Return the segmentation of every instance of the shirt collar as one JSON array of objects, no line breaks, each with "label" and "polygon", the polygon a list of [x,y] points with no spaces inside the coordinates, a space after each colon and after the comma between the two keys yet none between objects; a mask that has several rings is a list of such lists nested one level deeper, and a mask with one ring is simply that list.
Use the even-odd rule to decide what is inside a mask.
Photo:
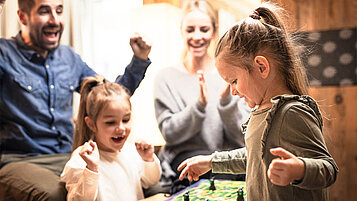
[{"label": "shirt collar", "polygon": [[[14,39],[16,43],[19,48],[19,50],[28,60],[32,61],[43,62],[44,60],[44,58],[38,53],[34,50],[29,47],[24,41],[21,35],[21,31],[19,31],[19,33],[14,37],[12,38]],[[49,51],[48,54],[47,58],[52,58],[53,56],[53,51]]]}]

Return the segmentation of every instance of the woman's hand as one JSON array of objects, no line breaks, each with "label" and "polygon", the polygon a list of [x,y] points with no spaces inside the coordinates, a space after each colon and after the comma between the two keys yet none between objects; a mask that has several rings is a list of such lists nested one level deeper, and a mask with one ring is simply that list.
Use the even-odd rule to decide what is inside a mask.
[{"label": "woman's hand", "polygon": [[196,181],[198,180],[200,176],[206,173],[210,170],[211,170],[212,166],[211,164],[212,158],[210,155],[198,155],[200,156],[196,156],[187,159],[180,164],[177,169],[179,171],[183,170],[180,175],[179,179],[182,180],[187,175],[189,181],[195,180]]},{"label": "woman's hand", "polygon": [[207,88],[204,76],[203,71],[200,70],[198,71],[197,72],[199,80],[199,84],[200,88],[199,98],[198,100],[201,105],[205,107],[207,104]]},{"label": "woman's hand", "polygon": [[303,161],[291,153],[286,150],[282,148],[279,147],[277,148],[270,149],[270,151],[273,155],[278,156],[280,157],[278,158],[273,159],[269,166],[268,172],[268,177],[271,181],[272,183],[280,186],[284,186],[288,185],[292,182],[295,181],[302,180],[305,172],[305,165]]},{"label": "woman's hand", "polygon": [[226,84],[226,86],[222,92],[221,95],[221,99],[225,99],[229,97],[231,92],[230,85],[231,84]]},{"label": "woman's hand", "polygon": [[152,144],[148,144],[147,142],[143,141],[138,141],[136,142],[135,143],[136,149],[139,154],[144,161],[147,162],[153,162],[154,160],[154,148]]},{"label": "woman's hand", "polygon": [[86,168],[87,167],[90,170],[94,172],[98,172],[98,163],[100,159],[99,156],[99,152],[96,143],[91,140],[90,141],[85,143],[81,149],[79,153],[79,154],[87,164]]}]

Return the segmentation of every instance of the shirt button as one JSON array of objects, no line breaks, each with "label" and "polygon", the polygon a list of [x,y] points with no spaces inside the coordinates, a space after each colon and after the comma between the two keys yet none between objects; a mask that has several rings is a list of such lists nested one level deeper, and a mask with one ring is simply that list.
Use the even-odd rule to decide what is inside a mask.
[{"label": "shirt button", "polygon": [[50,88],[53,89],[54,87],[54,85],[50,85]]},{"label": "shirt button", "polygon": [[47,63],[45,66],[48,70],[50,67]]},{"label": "shirt button", "polygon": [[53,112],[54,110],[54,108],[50,108],[50,111]]},{"label": "shirt button", "polygon": [[54,126],[52,126],[52,130],[56,130],[56,127]]},{"label": "shirt button", "polygon": [[29,89],[27,90],[32,90],[32,87],[30,86],[26,87]]}]

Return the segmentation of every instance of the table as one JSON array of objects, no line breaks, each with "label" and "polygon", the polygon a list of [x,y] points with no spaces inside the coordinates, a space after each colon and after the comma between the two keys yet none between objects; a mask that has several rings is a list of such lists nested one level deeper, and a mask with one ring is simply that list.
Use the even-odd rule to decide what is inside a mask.
[{"label": "table", "polygon": [[153,196],[140,200],[141,201],[163,201],[167,199],[169,197],[164,197],[166,196],[162,193],[158,193],[160,194],[157,194]]}]

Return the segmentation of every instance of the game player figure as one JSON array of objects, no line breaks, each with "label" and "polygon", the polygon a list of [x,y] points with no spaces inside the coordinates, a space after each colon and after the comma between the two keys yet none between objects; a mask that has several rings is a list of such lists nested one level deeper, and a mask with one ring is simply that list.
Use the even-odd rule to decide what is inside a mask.
[{"label": "game player figure", "polygon": [[188,191],[183,195],[184,201],[189,201],[190,200],[189,197],[189,192]]},{"label": "game player figure", "polygon": [[243,193],[243,188],[241,187],[237,192],[237,201],[244,201],[244,196],[243,198],[244,191]]},{"label": "game player figure", "polygon": [[208,181],[210,181],[210,185],[209,190],[216,190],[216,188],[214,182],[214,177],[213,177]]}]

